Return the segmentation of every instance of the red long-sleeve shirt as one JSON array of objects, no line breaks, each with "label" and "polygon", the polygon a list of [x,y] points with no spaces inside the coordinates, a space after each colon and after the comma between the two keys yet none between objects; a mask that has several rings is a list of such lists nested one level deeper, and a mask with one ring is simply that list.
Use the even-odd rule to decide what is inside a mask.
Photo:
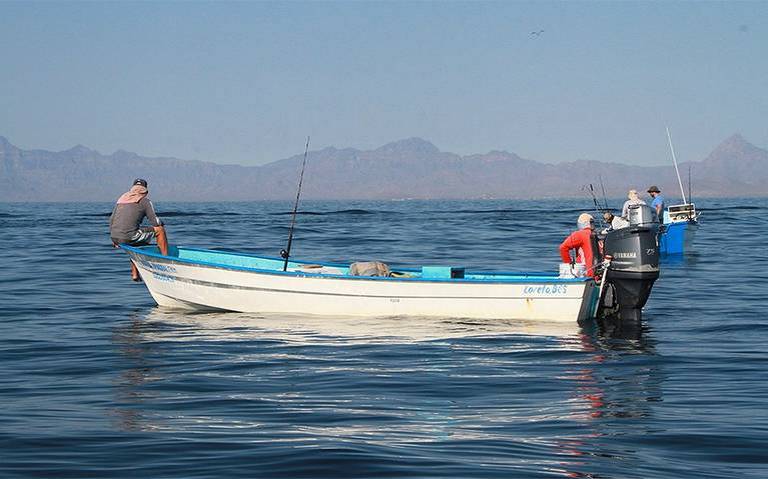
[{"label": "red long-sleeve shirt", "polygon": [[576,262],[585,264],[587,277],[594,277],[594,254],[592,246],[592,228],[585,228],[580,230],[576,231],[571,234],[563,241],[559,247],[561,258],[564,263],[571,263],[570,252],[572,249],[577,251]]}]

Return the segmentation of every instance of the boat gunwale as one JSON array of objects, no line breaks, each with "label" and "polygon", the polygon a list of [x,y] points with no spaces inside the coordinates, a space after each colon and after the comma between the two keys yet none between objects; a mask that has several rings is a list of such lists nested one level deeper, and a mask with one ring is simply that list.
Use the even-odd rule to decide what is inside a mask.
[{"label": "boat gunwale", "polygon": [[[594,280],[590,277],[574,278],[561,278],[548,273],[493,272],[473,271],[469,273],[477,275],[502,276],[509,275],[526,276],[519,278],[498,279],[466,278],[444,278],[396,277],[354,276],[346,274],[338,274],[316,273],[301,271],[282,271],[187,259],[176,256],[167,256],[148,250],[157,248],[153,246],[136,247],[120,243],[120,248],[140,256],[147,256],[169,262],[220,269],[271,275],[302,278],[307,277],[325,279],[333,279],[400,282],[467,284],[508,284],[551,283],[582,284]],[[211,250],[199,248],[179,247],[185,250],[272,260],[283,260],[280,258],[217,250]],[[300,260],[291,260],[292,263],[305,264],[318,264],[331,267],[349,267],[350,264],[313,262]],[[421,272],[416,268],[398,268],[398,271],[413,272]]]}]

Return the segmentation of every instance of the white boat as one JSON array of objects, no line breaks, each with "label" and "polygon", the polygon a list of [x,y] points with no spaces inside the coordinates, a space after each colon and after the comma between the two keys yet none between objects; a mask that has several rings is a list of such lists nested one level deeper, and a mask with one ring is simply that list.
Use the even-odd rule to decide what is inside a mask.
[{"label": "white boat", "polygon": [[600,289],[592,278],[561,278],[557,274],[473,272],[461,268],[425,266],[419,269],[402,269],[387,277],[353,276],[349,274],[350,264],[311,263],[291,260],[284,272],[284,260],[272,257],[181,247],[171,247],[167,256],[161,255],[156,247],[135,247],[121,245],[136,265],[151,295],[159,306],[192,310],[220,310],[242,312],[375,317],[403,316],[485,318],[572,322],[595,317]]}]

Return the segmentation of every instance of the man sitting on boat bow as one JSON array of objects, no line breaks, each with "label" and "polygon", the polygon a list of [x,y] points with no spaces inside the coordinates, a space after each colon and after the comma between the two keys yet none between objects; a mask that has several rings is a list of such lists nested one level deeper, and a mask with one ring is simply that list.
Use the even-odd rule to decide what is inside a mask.
[{"label": "man sitting on boat bow", "polygon": [[[134,181],[130,190],[122,195],[117,201],[110,218],[110,234],[113,246],[117,247],[121,244],[127,244],[131,246],[142,246],[150,244],[151,240],[155,238],[161,253],[166,256],[168,255],[168,245],[164,226],[156,214],[151,201],[147,198],[148,192],[146,180],[139,178]],[[133,281],[141,281],[136,265],[131,261],[131,275]],[[148,219],[152,226],[141,226],[144,217]]]}]

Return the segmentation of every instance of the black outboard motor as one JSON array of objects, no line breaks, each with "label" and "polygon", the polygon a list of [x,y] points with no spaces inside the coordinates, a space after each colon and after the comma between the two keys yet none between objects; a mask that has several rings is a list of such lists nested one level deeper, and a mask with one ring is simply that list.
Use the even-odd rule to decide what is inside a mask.
[{"label": "black outboard motor", "polygon": [[645,205],[633,205],[629,207],[629,226],[608,232],[604,241],[604,255],[613,257],[605,277],[606,283],[600,307],[604,315],[618,315],[621,320],[639,321],[641,317],[641,309],[646,303],[654,283],[659,276],[659,257],[657,239],[658,221],[652,209]]}]

